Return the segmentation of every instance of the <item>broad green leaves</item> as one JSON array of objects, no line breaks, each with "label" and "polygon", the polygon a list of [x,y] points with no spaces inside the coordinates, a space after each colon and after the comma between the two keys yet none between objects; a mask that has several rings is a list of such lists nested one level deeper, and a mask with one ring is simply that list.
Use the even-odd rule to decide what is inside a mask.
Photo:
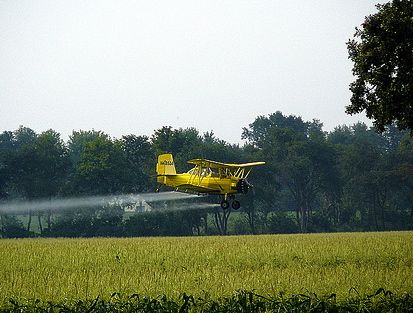
[{"label": "broad green leaves", "polygon": [[408,129],[413,130],[413,2],[409,0],[394,0],[382,5],[377,5],[378,13],[367,16],[361,28],[357,28],[353,39],[349,40],[347,44],[350,58],[354,64],[353,73],[356,79],[350,86],[352,94],[350,105],[346,107],[346,113],[353,114],[364,111],[369,118],[373,119],[374,124],[378,130],[384,131],[386,127],[394,123],[401,129]]}]

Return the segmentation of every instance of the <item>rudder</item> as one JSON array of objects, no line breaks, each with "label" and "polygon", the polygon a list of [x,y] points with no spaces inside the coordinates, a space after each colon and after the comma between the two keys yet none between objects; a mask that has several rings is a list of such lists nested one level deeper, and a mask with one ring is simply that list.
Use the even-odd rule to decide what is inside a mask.
[{"label": "rudder", "polygon": [[174,163],[172,154],[163,154],[158,156],[158,161],[156,169],[157,175],[176,175],[176,171]]}]

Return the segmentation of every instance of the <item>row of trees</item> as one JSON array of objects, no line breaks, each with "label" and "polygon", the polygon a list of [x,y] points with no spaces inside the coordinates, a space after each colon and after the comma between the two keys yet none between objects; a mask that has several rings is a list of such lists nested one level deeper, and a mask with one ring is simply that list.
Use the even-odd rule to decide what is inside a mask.
[{"label": "row of trees", "polygon": [[213,133],[200,134],[195,128],[177,129],[166,127],[156,130],[151,137],[130,135],[115,139],[100,131],[74,131],[66,143],[57,132],[50,130],[38,134],[26,127],[0,133],[0,196],[2,200],[23,199],[27,200],[98,195],[151,192],[156,188],[155,175],[156,155],[166,152],[173,153],[178,170],[188,170],[187,159],[202,157],[227,162],[266,161],[266,166],[255,168],[250,179],[254,186],[253,192],[240,199],[243,206],[237,214],[214,207],[198,209],[200,203],[174,203],[176,209],[184,207],[190,210],[165,211],[159,210],[154,213],[137,213],[126,218],[122,209],[113,205],[91,209],[81,208],[60,213],[50,210],[34,211],[28,210],[23,217],[0,212],[2,237],[33,235],[33,217],[42,236],[171,235],[246,233],[282,233],[295,232],[411,229],[413,225],[413,140],[407,132],[401,132],[391,125],[381,134],[361,123],[350,126],[339,126],[329,133],[323,131],[320,120],[304,121],[300,117],[277,112],[268,116],[260,116],[243,130],[242,137],[247,142],[242,146],[229,144],[215,137]]}]

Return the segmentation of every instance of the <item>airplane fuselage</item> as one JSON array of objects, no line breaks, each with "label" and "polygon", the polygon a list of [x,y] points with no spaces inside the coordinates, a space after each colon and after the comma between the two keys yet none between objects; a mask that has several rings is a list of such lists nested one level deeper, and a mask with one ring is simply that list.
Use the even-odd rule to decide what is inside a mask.
[{"label": "airplane fuselage", "polygon": [[216,177],[212,175],[204,176],[195,175],[188,173],[181,173],[183,174],[169,175],[158,175],[157,182],[160,184],[166,185],[179,190],[189,192],[191,191],[199,193],[220,194],[228,194],[237,193],[237,184],[240,178],[228,177]]},{"label": "airplane fuselage", "polygon": [[197,159],[189,160],[188,163],[195,165],[192,169],[186,173],[180,174],[176,173],[175,165],[173,159],[172,154],[163,154],[158,156],[158,161],[156,167],[157,179],[158,185],[165,185],[174,188],[178,191],[191,193],[206,194],[222,195],[221,208],[226,209],[230,207],[229,199],[233,209],[240,209],[240,202],[234,199],[236,193],[246,194],[252,186],[246,180],[253,166],[265,164],[264,162],[259,162],[239,164],[229,164],[203,159]]}]

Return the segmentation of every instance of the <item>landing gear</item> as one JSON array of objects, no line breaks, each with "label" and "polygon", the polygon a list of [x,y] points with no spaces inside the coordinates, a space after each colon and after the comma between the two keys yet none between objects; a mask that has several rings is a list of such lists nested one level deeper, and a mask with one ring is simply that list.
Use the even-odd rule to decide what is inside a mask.
[{"label": "landing gear", "polygon": [[221,202],[221,207],[223,210],[227,210],[230,206],[230,203],[232,208],[232,209],[237,210],[240,208],[240,202],[236,200],[234,195],[228,195],[226,194]]},{"label": "landing gear", "polygon": [[232,208],[235,210],[238,210],[240,207],[240,202],[236,200],[233,200],[232,204]]},{"label": "landing gear", "polygon": [[221,208],[224,210],[228,209],[230,205],[228,201],[224,199],[224,200],[221,201]]}]

